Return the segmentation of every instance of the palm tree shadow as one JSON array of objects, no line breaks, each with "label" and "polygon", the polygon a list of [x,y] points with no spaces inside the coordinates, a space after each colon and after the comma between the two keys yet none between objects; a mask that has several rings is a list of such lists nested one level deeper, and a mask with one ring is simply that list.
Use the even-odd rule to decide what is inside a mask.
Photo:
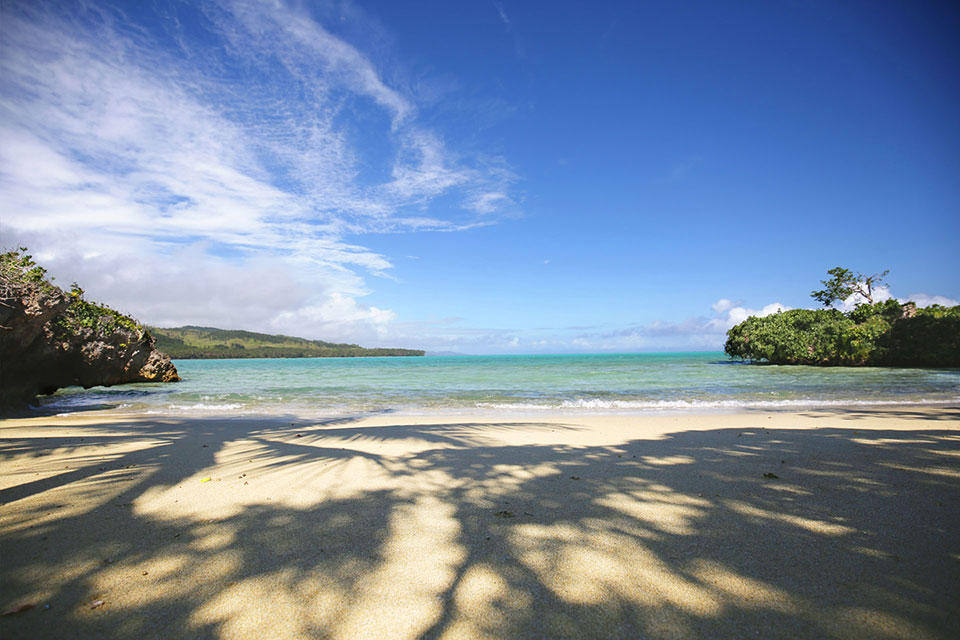
[{"label": "palm tree shadow", "polygon": [[[719,429],[671,433],[659,440],[633,439],[614,446],[509,445],[506,431],[543,432],[558,425],[515,422],[366,426],[349,417],[321,424],[279,415],[270,419],[185,421],[92,427],[82,443],[76,438],[13,438],[0,444],[0,461],[44,470],[43,446],[67,455],[79,467],[37,479],[22,474],[0,492],[5,507],[0,540],[4,553],[0,606],[8,609],[32,598],[52,606],[2,619],[5,637],[75,637],[230,637],[267,620],[280,636],[343,637],[378,629],[394,610],[403,613],[403,625],[383,628],[393,637],[736,637],[761,628],[768,637],[948,637],[960,619],[956,596],[960,482],[957,431]],[[179,507],[171,498],[197,486],[208,473],[214,492],[244,491],[246,478],[285,478],[273,497],[210,503],[209,512]],[[92,451],[120,449],[103,472]],[[85,604],[102,599],[108,604],[91,611]],[[244,464],[231,452],[242,445]]]}]

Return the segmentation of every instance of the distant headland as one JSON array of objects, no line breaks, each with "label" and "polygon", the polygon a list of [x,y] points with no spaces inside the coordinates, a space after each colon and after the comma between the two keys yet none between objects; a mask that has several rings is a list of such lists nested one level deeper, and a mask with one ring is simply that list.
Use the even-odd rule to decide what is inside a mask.
[{"label": "distant headland", "polygon": [[174,328],[150,327],[151,333],[155,336],[158,348],[174,359],[278,358],[353,357],[372,357],[395,356],[399,357],[422,356],[426,353],[420,350],[393,348],[365,348],[355,344],[335,343],[281,335],[274,335],[241,330],[228,330],[209,327],[185,326]]}]

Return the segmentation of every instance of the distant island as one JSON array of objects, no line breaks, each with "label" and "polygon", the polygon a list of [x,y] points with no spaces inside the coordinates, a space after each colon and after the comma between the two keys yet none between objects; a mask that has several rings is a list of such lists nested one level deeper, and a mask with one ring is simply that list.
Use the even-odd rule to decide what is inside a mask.
[{"label": "distant island", "polygon": [[281,358],[350,357],[409,357],[424,356],[425,352],[420,350],[393,348],[365,348],[355,344],[335,343],[281,335],[273,335],[240,330],[228,330],[209,327],[186,326],[175,328],[148,328],[156,340],[157,347],[173,359]]}]

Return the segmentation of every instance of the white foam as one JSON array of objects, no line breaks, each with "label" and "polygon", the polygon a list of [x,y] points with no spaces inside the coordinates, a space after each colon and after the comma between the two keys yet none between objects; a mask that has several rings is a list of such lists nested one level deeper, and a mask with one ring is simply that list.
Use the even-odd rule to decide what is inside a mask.
[{"label": "white foam", "polygon": [[513,410],[547,410],[570,409],[599,410],[662,410],[703,409],[778,408],[848,406],[923,405],[944,405],[960,403],[960,398],[943,400],[916,399],[899,401],[895,400],[826,400],[804,399],[764,400],[700,400],[690,401],[680,400],[636,401],[589,399],[565,400],[558,403],[476,403],[477,408]]},{"label": "white foam", "polygon": [[179,404],[172,404],[168,406],[168,409],[178,410],[199,411],[227,411],[240,409],[244,407],[244,405],[235,403],[219,404],[203,403],[196,403],[192,405]]}]

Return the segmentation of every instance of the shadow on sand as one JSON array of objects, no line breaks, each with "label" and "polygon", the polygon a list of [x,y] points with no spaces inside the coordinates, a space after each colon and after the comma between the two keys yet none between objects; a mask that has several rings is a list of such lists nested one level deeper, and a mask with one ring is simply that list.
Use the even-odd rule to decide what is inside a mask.
[{"label": "shadow on sand", "polygon": [[[578,429],[574,426],[527,422],[365,425],[352,417],[316,423],[277,415],[259,420],[163,420],[78,426],[62,438],[51,420],[49,436],[0,439],[2,580],[0,607],[36,604],[30,611],[0,618],[3,638],[170,638],[269,637],[727,638],[759,635],[766,638],[948,638],[960,625],[960,432],[954,429],[908,431],[848,428],[685,431],[608,446],[508,443],[510,434]],[[856,413],[819,414],[827,425]]]}]

